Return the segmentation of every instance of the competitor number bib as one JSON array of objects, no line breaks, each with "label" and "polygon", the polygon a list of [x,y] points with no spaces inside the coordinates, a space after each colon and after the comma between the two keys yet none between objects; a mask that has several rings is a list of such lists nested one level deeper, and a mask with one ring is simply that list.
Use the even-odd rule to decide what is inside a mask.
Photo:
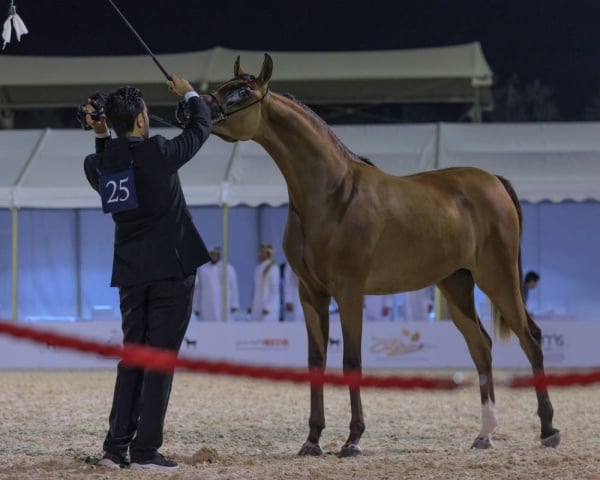
[{"label": "competitor number bib", "polygon": [[138,200],[136,192],[134,173],[132,166],[121,170],[115,170],[108,172],[99,172],[99,192],[101,197],[103,213],[118,213],[134,209],[138,207]]}]

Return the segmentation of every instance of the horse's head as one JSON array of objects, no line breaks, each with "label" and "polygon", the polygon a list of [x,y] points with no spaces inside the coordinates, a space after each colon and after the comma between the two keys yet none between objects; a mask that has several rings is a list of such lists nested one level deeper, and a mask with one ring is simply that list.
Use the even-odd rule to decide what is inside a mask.
[{"label": "horse's head", "polygon": [[212,109],[213,123],[213,133],[227,141],[246,140],[253,138],[259,126],[261,118],[261,105],[269,90],[268,85],[272,72],[273,66],[272,58],[266,53],[260,73],[257,77],[244,72],[240,65],[240,57],[238,56],[234,65],[234,78],[221,85],[211,94],[214,101]]}]

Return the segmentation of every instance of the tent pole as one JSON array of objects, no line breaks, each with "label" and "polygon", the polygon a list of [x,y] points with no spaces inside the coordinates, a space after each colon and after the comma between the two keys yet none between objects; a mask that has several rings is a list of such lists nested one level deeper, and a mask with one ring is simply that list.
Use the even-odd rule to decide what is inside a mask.
[{"label": "tent pole", "polygon": [[441,319],[441,293],[438,287],[434,285],[434,303],[435,321],[440,321]]},{"label": "tent pole", "polygon": [[227,287],[228,287],[227,269],[228,261],[228,222],[229,208],[227,204],[223,204],[222,236],[223,240],[222,251],[222,257],[221,261],[222,265],[222,296],[221,300],[222,304],[222,322],[227,322],[229,306],[227,301],[228,295]]},{"label": "tent pole", "polygon": [[441,122],[437,122],[436,125],[435,151],[435,163],[434,168],[439,170],[440,166],[440,147],[442,131],[442,127]]},{"label": "tent pole", "polygon": [[75,209],[75,253],[76,297],[77,320],[81,320],[83,313],[82,286],[82,265],[81,250],[80,213],[81,209]]},{"label": "tent pole", "polygon": [[481,88],[477,86],[475,87],[474,88],[474,92],[473,115],[473,122],[476,123],[481,123],[482,119],[481,106],[480,89]]},{"label": "tent pole", "polygon": [[46,128],[38,140],[24,166],[14,184],[12,193],[13,199],[12,198],[13,206],[11,207],[12,215],[12,301],[12,320],[16,322],[18,315],[18,236],[18,211],[16,198],[18,189],[27,171],[43,145],[50,133],[50,129]]},{"label": "tent pole", "polygon": [[240,142],[236,141],[233,145],[224,174],[221,200],[223,207],[222,234],[222,254],[221,258],[222,266],[222,320],[223,322],[227,322],[228,314],[228,301],[227,303],[228,293],[227,289],[228,283],[227,275],[228,255],[228,223],[229,207],[227,203],[228,193],[229,178],[236,155],[240,146]]},{"label": "tent pole", "polygon": [[11,305],[12,303],[12,313],[11,317],[13,321],[17,321],[18,313],[18,238],[19,234],[18,230],[19,226],[18,221],[18,209],[14,206],[11,208],[12,214],[12,284]]},{"label": "tent pole", "polygon": [[[435,153],[435,164],[434,168],[439,170],[440,166],[440,149],[442,130],[442,126],[441,122],[437,122],[436,125]],[[438,321],[441,319],[441,293],[438,287],[434,285],[434,307],[435,320]]]}]

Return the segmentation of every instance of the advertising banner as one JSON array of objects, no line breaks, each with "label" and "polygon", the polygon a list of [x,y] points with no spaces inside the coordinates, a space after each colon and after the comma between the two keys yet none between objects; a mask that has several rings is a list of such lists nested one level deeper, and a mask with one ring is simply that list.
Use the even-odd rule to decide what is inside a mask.
[{"label": "advertising banner", "polygon": [[[302,323],[283,323],[271,324],[244,322],[221,323],[193,322],[189,326],[179,355],[187,358],[228,362],[249,365],[277,367],[306,367],[308,353],[306,326]],[[433,323],[371,322],[363,325],[362,360],[364,369],[474,368],[465,340],[451,321]],[[600,351],[594,342],[600,335],[600,322],[549,321],[540,323],[543,332],[542,343],[546,367],[600,367]],[[70,350],[52,345],[0,335],[0,368],[103,368],[115,366],[118,360]],[[57,322],[22,324],[32,328],[94,341],[104,345],[120,345],[122,341],[120,323],[112,321],[97,322]],[[529,368],[529,363],[514,334],[508,344],[496,339],[492,345],[493,366],[497,368]],[[341,369],[343,358],[343,340],[339,321],[333,320],[330,325],[327,366]],[[487,332],[492,336],[492,328],[486,325]]]}]

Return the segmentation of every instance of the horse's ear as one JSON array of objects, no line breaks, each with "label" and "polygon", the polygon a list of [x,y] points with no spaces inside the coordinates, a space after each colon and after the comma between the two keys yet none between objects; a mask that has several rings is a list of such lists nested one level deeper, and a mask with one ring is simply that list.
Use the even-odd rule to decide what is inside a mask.
[{"label": "horse's ear", "polygon": [[234,77],[238,77],[237,76],[245,73],[241,66],[240,65],[240,56],[238,55],[234,64]]},{"label": "horse's ear", "polygon": [[266,84],[270,79],[272,74],[273,68],[273,61],[271,57],[265,52],[265,56],[261,70],[257,80],[259,85],[262,86]]}]

